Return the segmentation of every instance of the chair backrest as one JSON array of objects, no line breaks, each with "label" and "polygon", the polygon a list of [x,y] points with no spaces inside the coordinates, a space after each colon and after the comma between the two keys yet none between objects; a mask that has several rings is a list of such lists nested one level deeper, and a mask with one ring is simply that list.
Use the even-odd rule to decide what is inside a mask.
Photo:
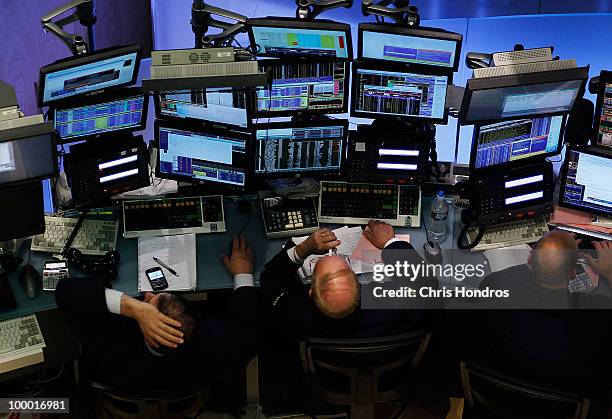
[{"label": "chair backrest", "polygon": [[91,381],[90,385],[96,394],[96,402],[110,417],[155,419],[159,418],[176,419],[188,417],[195,417],[203,408],[208,396],[208,390],[204,388],[192,388],[179,391],[175,389],[172,393],[164,394],[132,394],[114,389],[103,383]]},{"label": "chair backrest", "polygon": [[339,405],[351,406],[352,417],[370,417],[376,403],[401,400],[407,397],[412,387],[413,377],[412,371],[418,366],[430,340],[431,334],[426,331],[417,331],[411,333],[371,339],[329,339],[309,338],[300,342],[300,356],[305,377],[314,396],[323,402]]},{"label": "chair backrest", "polygon": [[465,409],[464,418],[531,419],[585,419],[588,413],[590,401],[587,397],[544,385],[529,382],[497,372],[491,369],[473,362],[461,362],[461,373],[465,398]]}]

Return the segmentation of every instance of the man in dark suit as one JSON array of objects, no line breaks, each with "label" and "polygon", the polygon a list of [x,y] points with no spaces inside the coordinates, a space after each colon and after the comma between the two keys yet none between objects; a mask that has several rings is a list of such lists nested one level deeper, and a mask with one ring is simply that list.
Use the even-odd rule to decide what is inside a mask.
[{"label": "man in dark suit", "polygon": [[223,256],[223,261],[227,269],[234,278],[234,292],[231,298],[230,317],[228,321],[221,321],[200,317],[189,303],[177,295],[166,293],[146,293],[142,301],[112,289],[104,279],[69,279],[60,281],[56,291],[56,300],[81,343],[87,372],[92,378],[132,392],[137,391],[156,392],[225,380],[234,373],[243,369],[256,352],[258,339],[258,308],[256,291],[253,286],[253,253],[244,238],[234,238],[231,256]]},{"label": "man in dark suit", "polygon": [[[311,255],[327,253],[340,244],[332,230],[324,228],[314,232],[303,242],[297,245],[290,241],[284,247],[266,266],[260,277],[264,306],[287,334],[297,339],[304,337],[347,337],[356,338],[377,337],[410,331],[424,326],[425,314],[423,310],[397,309],[361,309],[360,304],[361,289],[355,274],[344,259],[335,255],[321,257],[315,264],[310,287],[305,287],[297,273],[304,260]],[[376,247],[383,250],[382,256],[385,263],[392,263],[401,258],[408,259],[419,264],[421,260],[409,243],[395,238],[393,227],[386,223],[371,220],[363,234]],[[433,278],[421,278],[411,285],[437,287],[437,280]],[[397,255],[401,249],[407,251],[405,256]]]},{"label": "man in dark suit", "polygon": [[[607,351],[611,337],[607,327],[601,327],[610,320],[609,310],[580,310],[575,308],[610,307],[610,299],[599,290],[587,295],[573,295],[568,292],[568,282],[575,274],[577,259],[579,255],[578,247],[572,235],[556,230],[547,234],[536,244],[527,265],[512,267],[491,275],[483,281],[480,288],[507,289],[519,296],[515,306],[530,309],[514,310],[493,309],[486,312],[478,326],[479,333],[473,340],[477,347],[473,357],[488,366],[516,377],[562,388],[593,394],[602,388],[607,388],[606,377],[609,366]],[[608,285],[612,276],[612,244],[608,242],[594,243],[598,258],[583,255],[599,275],[602,286]]]}]

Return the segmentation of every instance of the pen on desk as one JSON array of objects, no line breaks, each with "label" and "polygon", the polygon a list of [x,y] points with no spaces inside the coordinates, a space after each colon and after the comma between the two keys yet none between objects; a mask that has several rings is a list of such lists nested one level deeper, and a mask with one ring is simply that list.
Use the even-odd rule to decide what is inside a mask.
[{"label": "pen on desk", "polygon": [[161,266],[168,270],[170,273],[178,277],[179,277],[178,273],[156,257],[153,257],[153,260]]}]

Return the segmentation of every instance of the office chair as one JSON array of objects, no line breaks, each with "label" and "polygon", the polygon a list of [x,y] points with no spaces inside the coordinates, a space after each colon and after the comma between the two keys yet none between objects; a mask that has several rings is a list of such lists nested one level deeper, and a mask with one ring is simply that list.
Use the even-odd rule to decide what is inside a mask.
[{"label": "office chair", "polygon": [[174,419],[189,417],[197,417],[202,410],[208,395],[207,389],[199,387],[171,389],[162,393],[155,394],[150,392],[134,393],[118,390],[101,382],[92,381],[88,382],[96,395],[96,406],[100,407],[109,418],[138,418],[155,419],[159,418]]},{"label": "office chair", "polygon": [[312,395],[322,402],[338,406],[350,406],[350,417],[362,419],[374,417],[375,404],[397,401],[406,401],[410,394],[414,380],[414,371],[419,364],[430,340],[431,334],[425,331],[409,333],[380,338],[362,339],[328,339],[308,338],[300,342],[299,349],[306,387],[312,391]]},{"label": "office chair", "polygon": [[460,366],[465,398],[464,419],[582,419],[586,418],[589,410],[590,400],[583,396],[540,384],[536,384],[521,380],[495,371],[473,362],[462,362]]}]

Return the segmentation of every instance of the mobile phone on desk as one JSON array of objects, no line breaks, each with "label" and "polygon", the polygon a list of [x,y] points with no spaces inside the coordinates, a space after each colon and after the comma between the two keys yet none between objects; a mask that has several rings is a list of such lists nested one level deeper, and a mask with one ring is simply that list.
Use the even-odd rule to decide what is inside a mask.
[{"label": "mobile phone on desk", "polygon": [[160,267],[152,267],[154,268],[146,269],[145,273],[154,292],[155,291],[160,291],[168,287],[168,283],[162,270]]}]

